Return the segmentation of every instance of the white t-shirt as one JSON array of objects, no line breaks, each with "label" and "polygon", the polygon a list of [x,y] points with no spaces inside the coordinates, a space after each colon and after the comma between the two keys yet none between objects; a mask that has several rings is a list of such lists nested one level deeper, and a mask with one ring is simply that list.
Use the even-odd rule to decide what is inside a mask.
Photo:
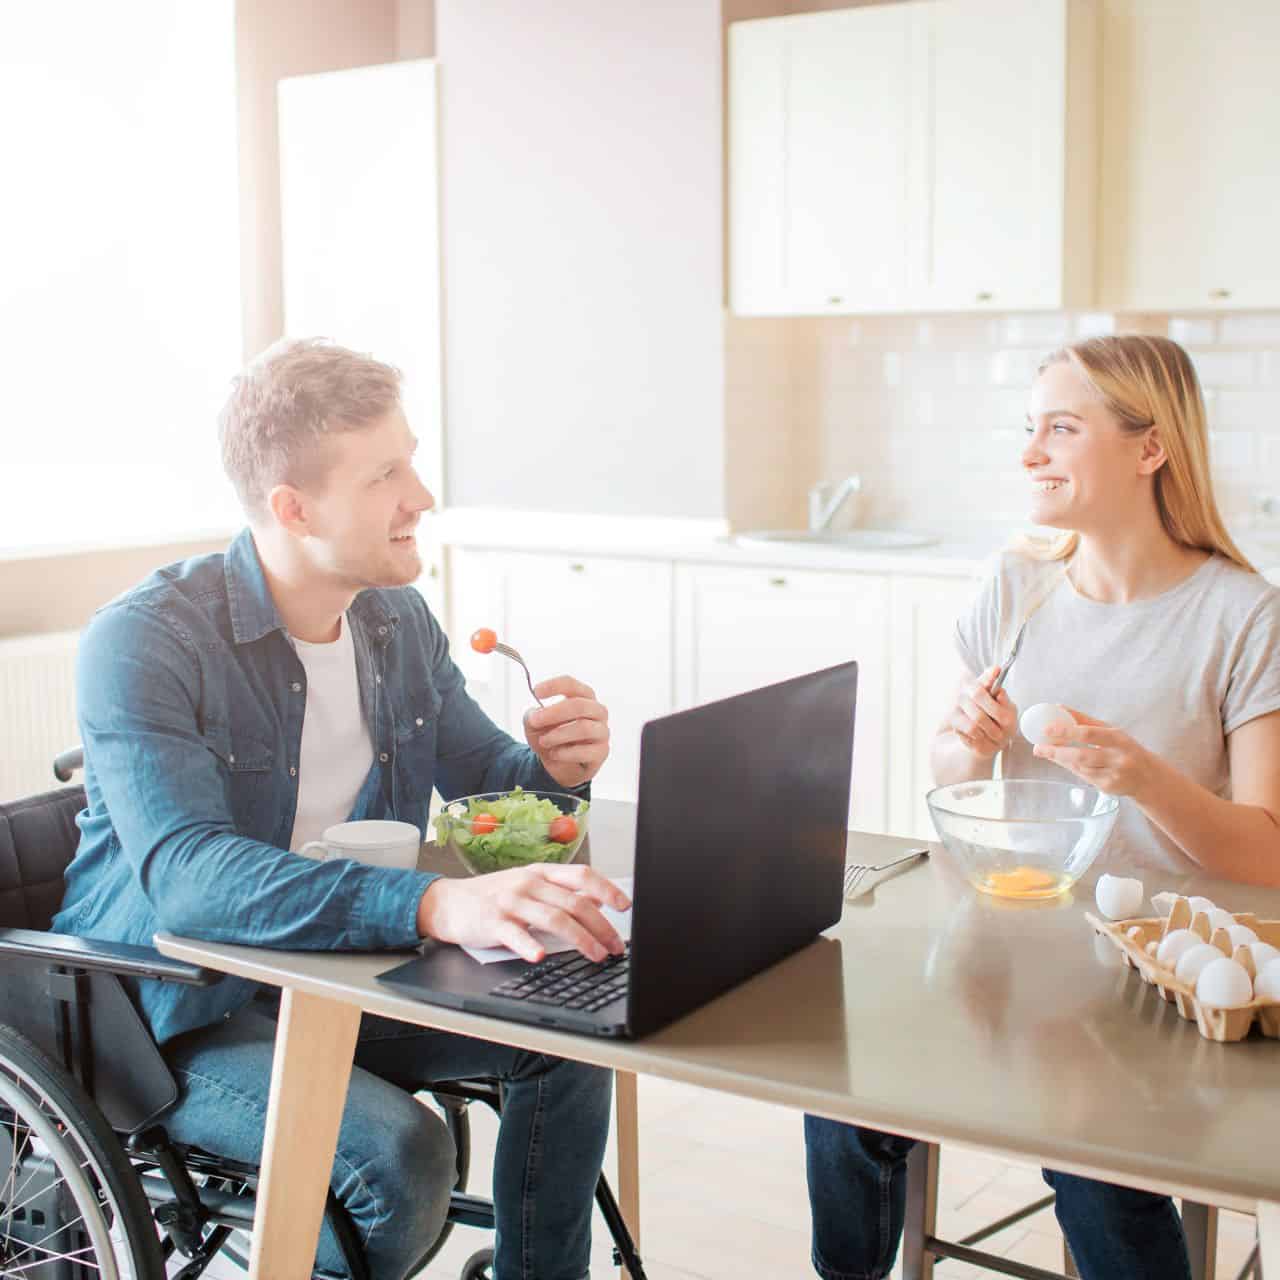
[{"label": "white t-shirt", "polygon": [[354,646],[349,620],[342,616],[339,635],[332,643],[314,644],[290,637],[307,676],[305,709],[299,759],[298,800],[290,846],[294,852],[309,840],[319,839],[327,827],[347,820],[373,762],[373,743],[362,713]]},{"label": "white t-shirt", "polygon": [[[1214,555],[1186,579],[1161,595],[1124,604],[1102,603],[1083,597],[1067,579],[1063,562],[1042,562],[1009,550],[958,625],[957,646],[972,675],[1004,661],[1021,618],[1035,600],[1044,599],[1029,620],[1020,652],[1004,686],[1020,713],[1040,702],[1060,703],[1112,724],[1217,796],[1231,798],[1226,736],[1247,722],[1280,709],[1280,588]],[[1128,798],[1122,798],[1115,828],[1097,869],[1149,869],[1183,873],[1197,869],[1187,855]],[[1059,766],[1034,756],[1031,744],[1019,733],[1004,755],[1003,776],[1074,778]]]}]

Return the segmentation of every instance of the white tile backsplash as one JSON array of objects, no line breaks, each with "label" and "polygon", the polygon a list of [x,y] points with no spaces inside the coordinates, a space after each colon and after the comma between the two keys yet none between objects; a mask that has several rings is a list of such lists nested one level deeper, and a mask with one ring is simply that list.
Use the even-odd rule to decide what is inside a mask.
[{"label": "white tile backsplash", "polygon": [[[727,328],[731,356],[740,331],[759,341],[760,335],[787,332],[790,378],[774,377],[768,404],[792,434],[791,456],[821,473],[802,477],[803,463],[797,461],[787,482],[797,490],[789,509],[796,510],[807,483],[856,471],[864,477],[864,522],[923,526],[1024,518],[1027,497],[1019,466],[1028,391],[1041,361],[1054,348],[1083,337],[1133,330],[1166,333],[1189,349],[1204,387],[1212,436],[1211,449],[1220,505],[1228,521],[1242,527],[1252,519],[1255,493],[1280,490],[1280,313],[1124,317],[1083,313],[869,317],[771,321],[770,328],[751,328],[733,319]],[[735,448],[735,398],[750,394],[750,375],[737,384],[730,376],[728,448]],[[754,355],[742,350],[728,368],[753,362]],[[789,414],[776,401],[779,394],[793,400]]]}]

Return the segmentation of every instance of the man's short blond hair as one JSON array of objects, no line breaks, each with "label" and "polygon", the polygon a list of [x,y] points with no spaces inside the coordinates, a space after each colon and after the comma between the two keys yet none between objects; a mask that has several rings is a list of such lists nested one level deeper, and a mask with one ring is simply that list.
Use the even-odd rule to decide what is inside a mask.
[{"label": "man's short blond hair", "polygon": [[322,479],[326,463],[324,441],[333,434],[366,428],[400,406],[400,370],[322,338],[284,339],[268,348],[234,379],[232,391],[218,418],[223,465],[250,520],[264,520],[268,512],[267,497],[275,486],[285,483],[303,488]]}]

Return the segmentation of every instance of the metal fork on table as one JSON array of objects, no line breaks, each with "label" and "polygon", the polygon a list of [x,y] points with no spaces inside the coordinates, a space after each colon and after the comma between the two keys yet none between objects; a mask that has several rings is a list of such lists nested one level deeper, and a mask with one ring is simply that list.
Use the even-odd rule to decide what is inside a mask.
[{"label": "metal fork on table", "polygon": [[845,865],[843,894],[846,899],[850,898],[867,874],[881,872],[920,857],[928,857],[928,848],[918,848],[880,865],[870,865],[850,862]]}]

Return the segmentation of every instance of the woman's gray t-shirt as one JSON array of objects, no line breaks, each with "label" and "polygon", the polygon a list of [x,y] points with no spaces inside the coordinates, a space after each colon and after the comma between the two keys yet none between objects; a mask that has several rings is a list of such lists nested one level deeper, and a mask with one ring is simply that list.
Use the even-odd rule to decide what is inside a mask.
[{"label": "woman's gray t-shirt", "polygon": [[[1118,728],[1223,799],[1231,796],[1226,737],[1243,724],[1280,709],[1280,589],[1220,556],[1212,556],[1183,582],[1157,596],[1124,604],[1101,603],[1082,596],[1067,579],[1064,561],[1043,562],[1015,550],[1003,553],[999,566],[957,625],[957,645],[963,661],[974,676],[1004,660],[1020,619],[1033,607],[1020,652],[1004,685],[1020,714],[1035,703],[1061,703]],[[1122,797],[1116,827],[1097,865],[1100,870],[1150,869],[1184,874],[1196,865],[1131,799]],[[1003,777],[1072,778],[1063,768],[1035,757],[1030,743],[1019,733],[1004,755]]]}]

